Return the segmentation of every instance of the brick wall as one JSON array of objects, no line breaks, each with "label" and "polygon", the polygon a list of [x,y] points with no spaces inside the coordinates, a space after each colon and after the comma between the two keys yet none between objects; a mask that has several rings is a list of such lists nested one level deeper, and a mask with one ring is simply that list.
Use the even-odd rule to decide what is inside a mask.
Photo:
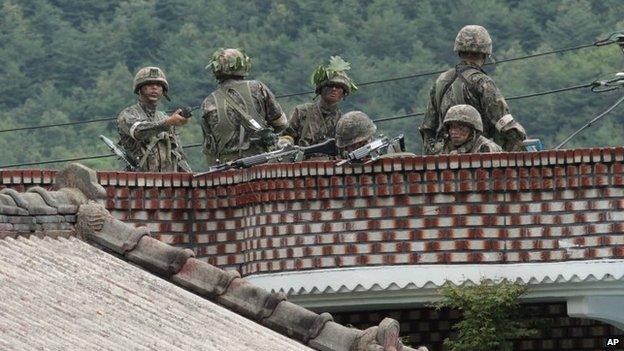
[{"label": "brick wall", "polygon": [[[515,342],[512,350],[551,351],[572,350],[576,351],[605,350],[604,344],[607,337],[624,337],[624,332],[606,324],[594,320],[571,318],[567,316],[565,303],[542,303],[522,305],[522,312],[524,320],[533,322],[538,334]],[[426,346],[431,350],[445,350],[442,343],[445,338],[453,336],[455,332],[450,328],[460,319],[460,313],[456,311],[445,309],[439,311],[430,308],[352,312],[332,313],[336,322],[346,325],[350,324],[358,328],[363,329],[376,325],[385,317],[391,317],[401,322],[401,336],[407,336],[410,344],[414,346]]]},{"label": "brick wall", "polygon": [[[140,225],[147,225],[162,241],[194,248],[198,257],[224,268],[239,269],[243,274],[357,265],[535,262],[624,257],[624,211],[624,147],[526,153],[413,157],[381,160],[374,165],[337,167],[331,162],[312,162],[264,165],[244,170],[227,171],[193,180],[188,174],[98,172],[99,181],[108,191],[107,208],[120,219]],[[49,171],[21,171],[2,171],[2,185],[22,189],[31,185],[49,186],[54,173]]]}]

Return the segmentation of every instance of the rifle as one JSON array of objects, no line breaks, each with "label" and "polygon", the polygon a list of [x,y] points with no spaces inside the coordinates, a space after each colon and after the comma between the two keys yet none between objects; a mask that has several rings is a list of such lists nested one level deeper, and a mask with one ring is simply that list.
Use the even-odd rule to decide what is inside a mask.
[{"label": "rifle", "polygon": [[402,134],[394,138],[390,139],[387,137],[382,137],[371,142],[347,154],[347,158],[337,163],[337,167],[343,165],[346,163],[360,163],[368,157],[371,158],[364,163],[370,163],[376,161],[381,156],[388,153],[388,147],[398,142],[400,145],[401,150],[405,150],[404,141],[404,135]]},{"label": "rifle", "polygon": [[99,137],[107,146],[118,158],[126,163],[128,170],[132,171],[136,171],[139,167],[137,162],[125,150],[121,148],[110,139],[103,135],[99,135]]},{"label": "rifle", "polygon": [[303,158],[315,154],[322,154],[330,156],[337,156],[336,140],[332,138],[325,141],[325,142],[305,147],[302,147],[289,144],[278,150],[272,151],[239,159],[229,162],[215,165],[210,167],[208,171],[195,174],[193,177],[198,177],[203,175],[225,170],[236,168],[248,168],[253,166],[276,161],[280,162],[286,160],[293,162],[302,160],[297,158],[299,155],[303,156]]}]

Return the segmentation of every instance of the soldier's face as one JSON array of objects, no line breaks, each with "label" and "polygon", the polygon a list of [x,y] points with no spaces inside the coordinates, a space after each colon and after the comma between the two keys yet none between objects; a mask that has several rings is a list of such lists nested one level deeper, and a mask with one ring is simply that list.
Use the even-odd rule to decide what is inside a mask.
[{"label": "soldier's face", "polygon": [[344,96],[344,92],[343,88],[337,85],[328,85],[322,88],[321,95],[322,99],[326,101],[325,102],[329,104],[333,104],[338,102],[342,100]]},{"label": "soldier's face", "polygon": [[468,140],[471,135],[472,129],[469,125],[462,123],[454,122],[450,122],[448,125],[449,136],[453,145],[458,146],[463,144]]},{"label": "soldier's face", "polygon": [[140,89],[140,95],[142,100],[146,102],[153,103],[157,103],[163,95],[163,88],[161,84],[155,83],[144,84]]}]

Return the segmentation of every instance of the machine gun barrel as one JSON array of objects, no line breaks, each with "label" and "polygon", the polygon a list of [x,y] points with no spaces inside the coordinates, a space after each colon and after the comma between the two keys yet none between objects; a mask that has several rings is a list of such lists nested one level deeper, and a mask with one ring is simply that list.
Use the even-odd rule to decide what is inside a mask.
[{"label": "machine gun barrel", "polygon": [[337,163],[337,167],[349,163],[358,163],[363,161],[370,156],[369,162],[375,161],[382,155],[387,153],[389,146],[397,142],[398,142],[402,151],[404,148],[404,135],[403,134],[391,139],[387,137],[381,137],[349,153],[345,159]]},{"label": "machine gun barrel", "polygon": [[337,153],[335,139],[329,139],[324,142],[306,147],[302,147],[291,145],[290,144],[280,149],[235,160],[227,163],[219,164],[210,167],[208,171],[195,174],[193,177],[199,177],[208,174],[224,170],[233,169],[248,168],[253,166],[271,162],[276,160],[281,161],[300,153],[305,157],[315,154],[323,154],[331,156],[335,156]]}]

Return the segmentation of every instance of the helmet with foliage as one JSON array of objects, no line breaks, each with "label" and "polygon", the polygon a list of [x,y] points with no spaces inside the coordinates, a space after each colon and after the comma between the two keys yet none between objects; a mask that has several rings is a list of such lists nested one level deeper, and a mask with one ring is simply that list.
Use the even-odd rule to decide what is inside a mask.
[{"label": "helmet with foliage", "polygon": [[164,73],[160,68],[151,66],[141,68],[136,74],[133,81],[134,92],[137,94],[142,86],[147,84],[154,83],[162,84],[165,95],[169,88],[168,82]]},{"label": "helmet with foliage", "polygon": [[488,55],[492,55],[492,41],[490,35],[484,27],[477,25],[467,25],[459,31],[455,40],[454,49],[455,52],[465,52],[482,53]]},{"label": "helmet with foliage", "polygon": [[322,88],[328,85],[335,84],[343,88],[345,95],[357,91],[357,87],[347,74],[346,71],[350,70],[350,64],[342,59],[340,56],[331,56],[328,65],[324,66],[325,65],[318,66],[314,71],[311,78],[311,82],[315,89],[316,94],[320,94]]},{"label": "helmet with foliage", "polygon": [[455,105],[450,108],[447,112],[444,119],[444,125],[447,126],[451,122],[457,122],[466,124],[470,126],[474,129],[480,132],[483,132],[483,126],[481,116],[479,112],[472,106],[468,105]]},{"label": "helmet with foliage", "polygon": [[215,76],[246,76],[251,68],[251,59],[245,54],[243,49],[227,48],[229,49],[220,48],[214,52],[206,68],[212,70]]},{"label": "helmet with foliage", "polygon": [[366,114],[360,111],[350,111],[341,117],[338,121],[336,127],[336,146],[339,148],[344,148],[373,138],[376,133],[377,129],[376,125],[373,122]]}]

